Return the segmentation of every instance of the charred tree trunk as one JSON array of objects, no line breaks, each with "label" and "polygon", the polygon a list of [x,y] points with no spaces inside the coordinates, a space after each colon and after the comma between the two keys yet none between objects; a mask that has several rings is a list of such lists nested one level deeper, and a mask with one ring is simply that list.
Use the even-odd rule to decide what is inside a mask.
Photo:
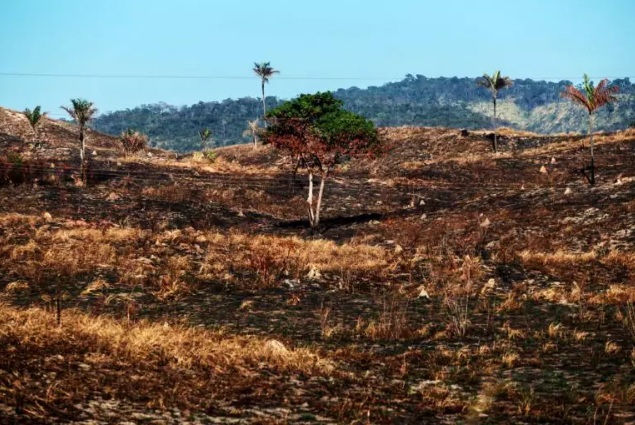
[{"label": "charred tree trunk", "polygon": [[589,113],[589,128],[590,142],[590,146],[591,162],[589,170],[590,172],[590,184],[593,185],[595,184],[595,172],[594,155],[594,151],[593,128],[593,115]]},{"label": "charred tree trunk", "polygon": [[494,115],[493,118],[494,129],[493,148],[495,154],[497,151],[497,129],[498,131],[497,122],[497,100],[496,95],[494,95],[493,100]]},{"label": "charred tree trunk", "polygon": [[81,179],[84,183],[86,182],[85,175],[85,145],[84,126],[80,125],[79,135],[80,143],[80,175]]}]

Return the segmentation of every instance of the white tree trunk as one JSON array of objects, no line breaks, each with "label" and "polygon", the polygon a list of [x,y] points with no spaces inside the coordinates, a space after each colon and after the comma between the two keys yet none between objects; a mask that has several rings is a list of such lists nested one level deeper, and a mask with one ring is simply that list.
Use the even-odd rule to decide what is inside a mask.
[{"label": "white tree trunk", "polygon": [[320,186],[319,190],[317,203],[315,211],[314,220],[314,226],[312,227],[317,227],[319,224],[321,207],[323,196],[325,184],[329,172],[327,168],[327,170],[323,171],[321,177]]},{"label": "white tree trunk", "polygon": [[310,170],[309,173],[309,185],[307,201],[309,214],[309,220],[311,227],[314,227],[315,216],[313,206],[313,174]]}]

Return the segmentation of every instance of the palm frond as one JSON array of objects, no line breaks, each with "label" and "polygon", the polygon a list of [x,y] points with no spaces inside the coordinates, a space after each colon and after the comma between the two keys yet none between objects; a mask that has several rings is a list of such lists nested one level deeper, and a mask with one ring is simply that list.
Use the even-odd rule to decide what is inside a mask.
[{"label": "palm frond", "polygon": [[497,95],[499,90],[509,87],[513,85],[513,81],[508,77],[501,77],[501,71],[495,71],[491,76],[486,73],[484,73],[482,77],[477,80],[477,85],[486,88],[491,91],[492,94],[495,98]]},{"label": "palm frond", "polygon": [[254,63],[254,67],[253,69],[254,73],[260,77],[264,83],[268,83],[270,77],[274,75],[279,73],[279,71],[274,69],[270,66],[270,62],[263,62],[261,63]]},{"label": "palm frond", "polygon": [[40,122],[42,118],[46,117],[47,113],[46,112],[42,113],[41,110],[41,106],[37,105],[32,112],[29,108],[25,109],[23,113],[29,122],[34,131]]},{"label": "palm frond", "polygon": [[561,97],[569,99],[573,102],[586,108],[589,114],[591,114],[603,106],[609,103],[616,102],[617,98],[615,95],[619,90],[617,86],[612,87],[608,87],[608,79],[603,79],[596,87],[590,79],[587,74],[584,74],[581,90],[573,86],[569,86],[561,93]]},{"label": "palm frond", "polygon": [[85,125],[88,121],[92,120],[94,116],[99,110],[93,107],[93,103],[83,99],[71,99],[71,107],[64,106],[60,107],[67,112],[71,118],[77,122],[81,126]]}]

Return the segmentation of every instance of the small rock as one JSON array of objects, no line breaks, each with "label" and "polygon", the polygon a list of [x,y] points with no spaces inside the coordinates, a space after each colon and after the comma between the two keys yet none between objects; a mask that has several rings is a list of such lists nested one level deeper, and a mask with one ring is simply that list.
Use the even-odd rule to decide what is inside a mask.
[{"label": "small rock", "polygon": [[540,173],[545,174],[549,173],[548,172],[545,166],[543,166],[545,165],[541,166],[540,171]]},{"label": "small rock", "polygon": [[395,254],[400,254],[404,251],[402,247],[400,245],[396,245],[394,249]]},{"label": "small rock", "polygon": [[43,215],[44,220],[48,223],[52,222],[53,219],[51,214],[48,212],[44,212]]},{"label": "small rock", "polygon": [[420,206],[424,206],[425,205],[425,201],[424,200],[420,200],[419,204]]},{"label": "small rock", "polygon": [[270,354],[279,356],[281,355],[285,355],[289,353],[289,351],[285,346],[284,344],[277,340],[273,339],[269,340],[265,343],[265,348]]},{"label": "small rock", "polygon": [[319,280],[322,276],[319,270],[316,266],[312,266],[309,271],[307,275],[307,278],[311,280]]},{"label": "small rock", "polygon": [[5,290],[8,292],[17,292],[24,291],[29,289],[29,286],[27,282],[21,281],[13,281],[6,285]]},{"label": "small rock", "polygon": [[428,217],[427,216],[425,213],[421,215],[420,220],[424,220]]},{"label": "small rock", "polygon": [[480,227],[486,228],[490,226],[491,223],[489,219],[488,218],[484,218],[486,219],[480,223]]},{"label": "small rock", "polygon": [[419,298],[431,299],[430,298],[430,297],[426,290],[425,286],[423,285],[421,285],[417,288],[419,292],[418,297]]},{"label": "small rock", "polygon": [[105,200],[108,201],[116,201],[120,199],[121,197],[114,192],[111,192],[106,198]]},{"label": "small rock", "polygon": [[571,195],[573,193],[572,190],[568,187],[567,187],[564,193],[566,195]]},{"label": "small rock", "polygon": [[283,282],[288,288],[292,289],[301,282],[295,279],[284,279]]},{"label": "small rock", "polygon": [[555,157],[552,157],[550,163],[552,164],[556,164],[556,160]]},{"label": "small rock", "polygon": [[481,294],[485,294],[494,290],[496,286],[496,282],[494,278],[490,278],[481,291]]}]

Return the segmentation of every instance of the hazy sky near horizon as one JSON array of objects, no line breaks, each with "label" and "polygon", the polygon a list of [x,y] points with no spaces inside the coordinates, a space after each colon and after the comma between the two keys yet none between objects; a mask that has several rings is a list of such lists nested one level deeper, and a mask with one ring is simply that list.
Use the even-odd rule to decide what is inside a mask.
[{"label": "hazy sky near horizon", "polygon": [[[40,104],[54,116],[63,116],[59,106],[68,104],[70,98],[82,97],[91,100],[103,112],[163,101],[175,105],[260,95],[260,83],[252,70],[254,62],[270,61],[281,73],[272,78],[266,94],[286,98],[303,93],[382,84],[403,79],[407,73],[436,77],[475,77],[498,69],[513,78],[580,81],[583,72],[597,78],[635,78],[635,45],[635,0],[491,0],[483,3],[470,0],[395,0],[391,1],[327,0],[308,2],[289,0],[250,1],[246,0],[114,0],[102,1],[58,0],[5,0],[0,8],[0,106],[20,110]],[[214,78],[146,78],[154,76],[197,76]],[[47,74],[59,76],[33,76],[5,74]]]}]

